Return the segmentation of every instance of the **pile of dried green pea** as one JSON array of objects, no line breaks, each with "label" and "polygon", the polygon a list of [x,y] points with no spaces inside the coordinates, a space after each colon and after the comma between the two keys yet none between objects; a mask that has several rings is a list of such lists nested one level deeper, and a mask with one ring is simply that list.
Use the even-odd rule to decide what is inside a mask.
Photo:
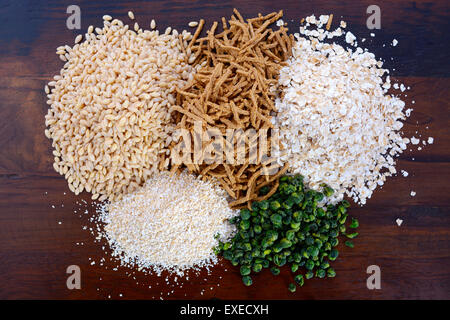
[{"label": "pile of dried green pea", "polygon": [[[321,192],[305,189],[302,175],[294,176],[284,176],[280,178],[280,184],[275,194],[266,200],[252,203],[251,209],[242,209],[239,216],[233,218],[229,221],[237,226],[238,231],[230,242],[220,243],[217,251],[222,254],[224,258],[231,261],[232,265],[240,267],[243,283],[247,286],[252,285],[251,273],[258,273],[264,268],[269,268],[274,275],[278,275],[281,267],[287,264],[295,275],[294,279],[298,286],[303,286],[304,278],[310,279],[315,276],[319,278],[333,277],[337,274],[329,264],[338,257],[338,248],[340,233],[350,239],[356,238],[358,232],[348,232],[347,229],[356,229],[359,225],[358,220],[354,218],[348,219],[347,209],[350,204],[345,200],[335,205],[330,204],[325,205],[326,198],[332,195],[334,191],[329,187],[324,185]],[[296,291],[295,283],[290,283],[288,289],[292,292]],[[344,243],[349,247],[353,247],[353,242],[349,239]],[[259,194],[263,195],[270,190],[262,188]],[[300,273],[301,267],[305,270],[304,274]]]}]

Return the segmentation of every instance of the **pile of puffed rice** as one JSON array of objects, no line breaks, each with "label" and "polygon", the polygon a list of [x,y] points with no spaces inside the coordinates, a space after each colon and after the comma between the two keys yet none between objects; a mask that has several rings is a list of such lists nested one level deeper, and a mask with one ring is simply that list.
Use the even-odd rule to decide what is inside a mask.
[{"label": "pile of puffed rice", "polygon": [[57,47],[57,53],[66,63],[59,74],[45,88],[50,108],[46,117],[46,136],[53,140],[54,168],[68,180],[69,189],[77,195],[84,190],[92,193],[92,199],[107,200],[120,199],[122,195],[133,191],[155,173],[169,166],[168,147],[174,126],[171,122],[170,108],[175,102],[176,89],[183,86],[193,77],[194,69],[189,63],[192,53],[184,48],[192,37],[189,32],[184,31],[180,34],[175,30],[169,29],[161,35],[158,31],[142,30],[136,22],[133,30],[119,20],[105,14],[103,18],[104,28],[94,28],[90,26],[84,36],[85,40],[81,42],[81,35],[77,36],[74,47],[66,46]]}]

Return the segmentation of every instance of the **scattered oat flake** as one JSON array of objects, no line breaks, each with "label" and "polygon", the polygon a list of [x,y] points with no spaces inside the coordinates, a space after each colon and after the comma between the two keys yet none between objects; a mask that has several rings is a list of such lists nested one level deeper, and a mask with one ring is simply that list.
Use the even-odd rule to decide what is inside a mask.
[{"label": "scattered oat flake", "polygon": [[428,144],[433,144],[434,142],[434,138],[432,137],[428,137],[428,141],[427,139]]},{"label": "scattered oat flake", "polygon": [[416,138],[413,136],[410,140],[413,145],[415,145],[419,144],[420,140]]},{"label": "scattered oat flake", "polygon": [[356,38],[349,30],[346,34],[345,39],[347,43],[352,44],[353,44],[356,39]]},{"label": "scattered oat flake", "polygon": [[399,218],[397,218],[396,221],[397,225],[400,227],[403,222],[403,220]]},{"label": "scattered oat flake", "polygon": [[412,108],[408,108],[405,112],[405,114],[408,118],[413,110]]},{"label": "scattered oat flake", "polygon": [[411,191],[410,193],[411,197],[413,197],[417,194],[416,193],[415,191]]},{"label": "scattered oat flake", "polygon": [[396,39],[393,39],[392,43],[392,47],[393,45],[394,47],[397,46],[398,42]]}]

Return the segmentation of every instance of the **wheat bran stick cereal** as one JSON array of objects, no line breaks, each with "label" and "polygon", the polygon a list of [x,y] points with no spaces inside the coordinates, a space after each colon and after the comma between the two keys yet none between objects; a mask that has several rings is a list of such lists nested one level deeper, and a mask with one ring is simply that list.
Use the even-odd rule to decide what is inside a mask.
[{"label": "wheat bran stick cereal", "polygon": [[[176,91],[177,106],[173,107],[173,115],[178,121],[178,128],[186,129],[192,132],[195,121],[201,121],[204,130],[211,128],[219,128],[221,133],[225,136],[227,129],[258,130],[273,127],[271,117],[275,111],[274,94],[269,89],[277,84],[279,71],[289,54],[293,39],[287,35],[287,28],[282,27],[275,31],[269,27],[283,15],[282,11],[272,13],[245,20],[238,11],[234,9],[232,17],[228,20],[221,18],[222,31],[217,33],[218,23],[214,22],[204,38],[199,37],[205,21],[201,20],[198,27],[186,49],[194,53],[195,63],[201,65],[191,83]],[[273,166],[272,162],[265,163],[248,163],[251,148],[247,145],[243,150],[244,159],[225,163],[211,165],[205,163],[185,164],[190,171],[206,177],[216,177],[231,198],[235,199],[230,205],[234,207],[251,204],[252,200],[260,198],[258,193],[262,185],[275,184],[278,174],[266,175]],[[229,142],[224,137],[225,145],[230,146],[244,137],[235,134]],[[250,139],[250,143],[255,144],[257,139]]]}]

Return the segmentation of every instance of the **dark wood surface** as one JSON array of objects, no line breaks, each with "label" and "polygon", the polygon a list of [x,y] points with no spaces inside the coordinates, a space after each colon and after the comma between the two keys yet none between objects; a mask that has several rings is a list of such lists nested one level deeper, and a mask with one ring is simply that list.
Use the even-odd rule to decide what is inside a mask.
[{"label": "dark wood surface", "polygon": [[[308,15],[334,13],[336,20],[342,16],[354,34],[368,39],[364,45],[385,61],[387,67],[396,69],[391,75],[412,88],[405,99],[414,112],[405,125],[406,137],[419,132],[423,138],[434,137],[435,143],[418,152],[415,146],[399,157],[397,168],[407,170],[411,175],[391,178],[364,207],[352,206],[351,213],[360,219],[360,235],[355,241],[355,249],[341,247],[339,259],[334,264],[338,276],[333,279],[307,281],[304,287],[292,295],[285,288],[292,279],[289,271],[285,270],[276,278],[266,271],[254,277],[254,285],[249,288],[242,286],[238,270],[223,261],[207,275],[203,271],[199,276],[193,275],[181,287],[166,285],[165,277],[144,274],[123,268],[113,272],[114,263],[107,261],[106,266],[98,266],[99,258],[104,255],[101,246],[83,226],[89,226],[88,219],[93,212],[79,216],[73,212],[80,207],[76,202],[90,197],[85,193],[78,197],[70,193],[63,178],[53,171],[50,142],[44,137],[44,117],[47,109],[43,86],[63,65],[54,52],[57,46],[72,43],[77,32],[66,28],[66,8],[74,1],[31,1],[1,0],[0,8],[0,298],[81,299],[182,299],[369,299],[450,299],[450,209],[449,66],[448,59],[450,36],[448,1],[377,1],[382,13],[382,27],[372,39],[365,25],[367,7],[373,1],[306,1],[302,0],[286,1],[181,1],[76,1],[81,8],[83,32],[91,24],[100,26],[103,13],[126,20],[127,10],[133,10],[139,23],[148,26],[151,19],[156,18],[160,30],[170,25],[180,30],[190,21],[205,18],[209,23],[223,16],[230,16],[235,5],[246,17],[284,8],[285,19],[294,31],[300,19]],[[66,289],[66,267],[79,264],[82,274],[82,290]],[[381,267],[381,290],[368,290],[366,286],[366,267],[373,264]],[[405,220],[400,228],[394,223],[398,217]],[[400,42],[395,48],[389,45],[394,37]],[[411,189],[418,193],[414,198],[410,196]],[[91,266],[90,257],[97,262]]]}]

